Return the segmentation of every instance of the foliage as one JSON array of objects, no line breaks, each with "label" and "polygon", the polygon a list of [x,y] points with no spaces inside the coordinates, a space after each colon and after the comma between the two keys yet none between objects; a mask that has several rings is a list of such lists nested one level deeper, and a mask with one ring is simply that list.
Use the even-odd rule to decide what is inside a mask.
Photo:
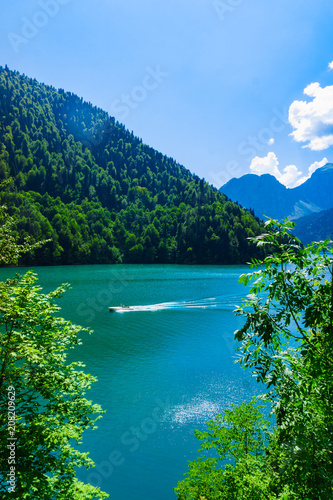
[{"label": "foliage", "polygon": [[0,265],[16,265],[21,255],[31,251],[35,248],[42,246],[37,243],[31,246],[27,238],[24,243],[20,244],[16,242],[17,239],[13,233],[13,229],[16,224],[14,217],[10,217],[7,212],[6,206],[0,206]]},{"label": "foliage", "polygon": [[[0,459],[0,491],[4,494],[8,489],[9,455],[8,444],[9,431],[16,436],[14,458],[14,465],[16,486],[13,498],[28,499],[102,499],[108,496],[98,489],[80,482],[76,478],[76,467],[93,467],[93,462],[88,458],[88,454],[80,452],[74,448],[73,443],[80,443],[82,434],[85,429],[92,428],[102,412],[99,405],[94,405],[83,396],[95,379],[81,370],[82,363],[66,363],[67,351],[79,343],[78,334],[85,330],[68,322],[58,316],[59,307],[53,301],[62,295],[67,286],[63,286],[48,294],[40,294],[40,287],[36,285],[37,278],[31,271],[21,277],[16,277],[0,284],[0,338],[1,360],[0,387],[0,437],[2,453]],[[15,421],[8,424],[8,408],[15,412]],[[9,405],[9,400],[16,402]]]},{"label": "foliage", "polygon": [[242,342],[240,362],[253,370],[257,379],[267,384],[269,391],[266,397],[272,402],[277,421],[278,442],[285,464],[280,476],[299,493],[303,492],[309,499],[331,498],[333,491],[333,301],[333,252],[330,240],[303,247],[299,239],[288,235],[294,224],[287,221],[281,223],[270,219],[266,224],[268,229],[276,228],[260,238],[258,243],[272,247],[277,251],[265,259],[265,269],[242,277],[242,281],[251,283],[250,295],[244,306],[237,312],[247,318],[244,327],[236,333],[236,338]]},{"label": "foliage", "polygon": [[18,216],[17,232],[23,238],[29,234],[35,242],[45,238],[53,240],[38,251],[32,253],[20,263],[27,264],[55,264],[136,262],[141,263],[237,263],[264,256],[248,239],[262,233],[263,226],[252,214],[226,199],[224,195],[177,163],[148,146],[100,109],[92,106],[73,94],[41,84],[7,68],[0,68],[0,180],[12,178],[7,190],[0,195],[0,203],[8,205],[9,214]]},{"label": "foliage", "polygon": [[[330,500],[333,496],[333,272],[332,243],[328,240],[304,247],[299,240],[288,233],[295,225],[288,221],[280,222],[271,219],[265,224],[269,231],[256,239],[258,245],[267,247],[273,252],[262,261],[252,263],[258,270],[241,276],[240,281],[250,286],[249,294],[242,307],[238,308],[237,313],[245,318],[245,324],[234,336],[241,343],[239,361],[245,368],[251,369],[257,380],[267,385],[266,400],[271,404],[276,420],[274,431],[267,441],[262,454],[250,470],[250,477],[243,468],[246,452],[232,465],[228,464],[218,469],[219,479],[216,496],[211,492],[204,493],[208,500],[218,498],[234,498],[231,493],[227,497],[226,474],[230,474],[233,482],[239,486],[238,498],[277,498],[311,500]],[[195,472],[196,482],[200,485],[212,471],[216,475],[215,462],[205,462],[206,472],[203,478],[203,466]],[[178,490],[179,499],[197,498],[188,487],[189,483],[184,483],[184,490]],[[249,478],[259,485],[262,496],[248,490]],[[224,439],[222,434],[217,434],[214,446],[218,451]],[[262,424],[258,422],[259,430],[263,430]],[[196,469],[191,465],[190,474]],[[235,422],[237,429],[241,423]]]},{"label": "foliage", "polygon": [[[17,265],[20,256],[33,251],[36,249],[41,247],[45,242],[41,241],[36,242],[33,244],[30,243],[30,236],[26,237],[20,245],[17,241],[18,236],[14,231],[14,227],[16,226],[17,222],[14,217],[9,216],[6,206],[0,206],[0,265]],[[3,189],[9,182],[5,181],[0,184],[0,189]]]},{"label": "foliage", "polygon": [[260,500],[264,498],[274,499],[278,498],[275,494],[267,496],[276,474],[269,467],[264,465],[265,442],[269,435],[269,422],[265,420],[260,410],[263,406],[254,399],[249,404],[232,405],[232,410],[226,410],[224,416],[219,415],[213,420],[207,421],[208,431],[204,432],[196,431],[197,438],[203,442],[198,452],[213,451],[215,456],[207,457],[207,454],[199,456],[199,458],[189,464],[189,471],[186,478],[179,482],[175,489],[178,500],[194,500],[204,497],[208,500]]},{"label": "foliage", "polygon": [[[96,488],[76,480],[76,467],[90,467],[94,465],[86,453],[79,452],[72,446],[73,442],[80,443],[83,430],[93,427],[102,412],[99,405],[93,405],[83,396],[95,378],[76,369],[84,366],[80,363],[66,364],[67,351],[80,343],[77,336],[82,331],[87,331],[57,316],[60,309],[53,300],[61,296],[66,285],[47,295],[40,294],[40,287],[36,286],[36,275],[29,271],[25,276],[12,279],[0,283],[0,442],[3,452],[0,457],[0,492],[21,499],[102,499],[109,496]],[[16,264],[20,255],[40,248],[46,242],[38,242],[32,245],[27,238],[18,244],[18,235],[13,229],[17,221],[7,213],[3,205],[0,209],[0,256],[2,265]]]}]

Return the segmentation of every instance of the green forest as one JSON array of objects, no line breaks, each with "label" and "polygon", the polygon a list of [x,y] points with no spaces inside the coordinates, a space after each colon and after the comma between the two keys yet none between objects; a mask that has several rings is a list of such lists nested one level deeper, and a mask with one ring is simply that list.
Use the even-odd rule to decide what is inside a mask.
[{"label": "green forest", "polygon": [[10,180],[0,194],[0,202],[17,221],[16,231],[22,242],[29,234],[32,242],[48,240],[44,245],[21,258],[20,264],[34,265],[113,263],[183,263],[187,264],[238,263],[262,257],[262,249],[258,249],[249,240],[264,231],[261,222],[250,212],[233,203],[204,180],[195,175],[172,159],[146,145],[105,112],[71,93],[45,85],[9,69],[0,67],[0,181]]}]

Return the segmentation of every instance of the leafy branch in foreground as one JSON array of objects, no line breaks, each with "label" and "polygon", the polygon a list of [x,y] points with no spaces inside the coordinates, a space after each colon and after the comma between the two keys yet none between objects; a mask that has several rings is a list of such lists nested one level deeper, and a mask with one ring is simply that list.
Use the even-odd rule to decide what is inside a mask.
[{"label": "leafy branch in foreground", "polygon": [[233,405],[231,410],[226,410],[223,416],[218,414],[215,419],[207,422],[208,431],[203,432],[195,431],[197,438],[203,442],[199,450],[200,457],[189,464],[189,471],[185,478],[179,482],[175,490],[178,500],[259,500],[263,499],[274,500],[278,499],[291,500],[294,496],[283,496],[290,493],[287,488],[279,497],[271,490],[277,486],[279,480],[278,475],[266,458],[266,444],[271,435],[270,424],[263,416],[261,412],[263,405],[258,404],[260,400],[254,399],[247,404]]},{"label": "leafy branch in foreground", "polygon": [[[236,314],[244,317],[244,326],[235,333],[235,337],[240,343],[238,360],[245,368],[249,368],[258,381],[266,385],[267,391],[263,399],[270,403],[276,422],[273,433],[268,437],[259,458],[244,452],[234,457],[233,463],[218,463],[215,458],[201,458],[191,463],[188,477],[178,484],[176,490],[179,500],[193,500],[203,496],[206,500],[231,499],[331,500],[333,496],[333,257],[332,242],[328,240],[304,247],[300,241],[289,233],[295,224],[286,220],[281,222],[269,218],[266,224],[267,233],[253,240],[259,245],[271,249],[271,253],[262,261],[255,261],[252,266],[257,270],[240,276],[240,282],[250,286],[249,294],[242,306],[237,309]],[[223,419],[217,419],[214,446],[215,451],[219,452],[224,441]],[[232,428],[235,436],[239,435],[237,445],[240,449],[242,420],[233,419]],[[263,431],[263,423],[258,420],[253,422]],[[228,479],[234,487],[229,488]],[[235,415],[240,411],[235,407]]]},{"label": "leafy branch in foreground", "polygon": [[241,277],[242,282],[251,284],[250,294],[242,307],[236,313],[245,317],[245,325],[236,334],[236,338],[241,342],[239,362],[252,370],[257,379],[267,385],[268,391],[266,398],[272,403],[277,423],[276,436],[279,453],[284,465],[279,472],[282,481],[291,485],[301,498],[318,499],[331,499],[333,492],[333,252],[331,240],[317,242],[304,247],[300,241],[288,233],[295,225],[289,221],[281,222],[270,219],[266,224],[269,233],[260,239],[259,244],[269,245],[275,251],[264,260],[265,268]]},{"label": "leafy branch in foreground", "polygon": [[17,439],[15,443],[14,464],[15,479],[14,488],[10,493],[13,498],[51,500],[56,499],[102,499],[109,496],[98,489],[78,481],[76,477],[76,468],[83,467],[89,468],[94,465],[86,453],[80,452],[73,447],[74,442],[80,444],[83,431],[94,426],[102,411],[99,405],[94,405],[84,397],[91,384],[96,379],[80,370],[84,366],[80,363],[66,363],[68,350],[79,344],[78,334],[86,330],[57,316],[59,308],[53,301],[62,295],[67,286],[63,286],[48,294],[40,294],[40,287],[36,285],[37,278],[31,271],[21,277],[17,277],[0,284],[0,444],[3,451],[0,457],[0,493],[8,492],[9,454],[8,445],[8,412],[9,392],[15,401],[15,421],[10,425]]}]

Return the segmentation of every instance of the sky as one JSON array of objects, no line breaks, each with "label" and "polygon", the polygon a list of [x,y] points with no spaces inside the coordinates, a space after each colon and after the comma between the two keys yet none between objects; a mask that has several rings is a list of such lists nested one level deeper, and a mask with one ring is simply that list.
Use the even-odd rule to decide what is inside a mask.
[{"label": "sky", "polygon": [[315,169],[333,160],[333,0],[182,0],[12,0],[2,4],[0,26],[0,65],[16,70],[43,83],[72,92],[108,112],[147,144],[178,161],[192,172],[219,188],[231,178],[250,173],[270,173],[289,188],[305,181]]}]

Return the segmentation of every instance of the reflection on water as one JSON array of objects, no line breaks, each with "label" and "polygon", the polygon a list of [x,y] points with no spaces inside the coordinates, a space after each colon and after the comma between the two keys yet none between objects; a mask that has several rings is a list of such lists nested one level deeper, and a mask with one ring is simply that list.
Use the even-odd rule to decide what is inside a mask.
[{"label": "reflection on water", "polygon": [[192,422],[196,424],[203,420],[205,421],[212,418],[222,410],[219,404],[208,400],[202,399],[199,397],[186,404],[182,404],[175,407],[170,415],[172,422],[179,424],[183,424],[187,423]]}]

